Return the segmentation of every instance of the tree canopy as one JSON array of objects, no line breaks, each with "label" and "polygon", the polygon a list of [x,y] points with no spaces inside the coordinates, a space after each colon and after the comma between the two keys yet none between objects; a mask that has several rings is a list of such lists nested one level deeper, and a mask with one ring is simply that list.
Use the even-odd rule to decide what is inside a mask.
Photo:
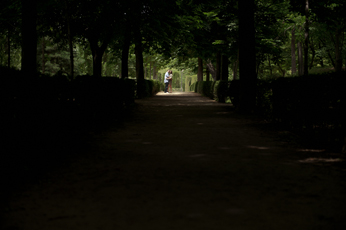
[{"label": "tree canopy", "polygon": [[45,0],[5,0],[1,2],[0,27],[0,65],[53,75],[63,72],[70,76],[87,74],[101,76],[136,77],[141,80],[146,76],[157,76],[159,69],[169,63],[173,67],[180,70],[188,69],[196,73],[200,70],[199,81],[211,73],[213,80],[230,80],[249,76],[248,69],[253,68],[253,79],[300,75],[307,71],[342,70],[345,64],[345,43],[346,21],[344,14],[346,5],[342,0],[326,0],[322,1],[312,0],[260,0],[232,1],[218,0],[214,1],[174,0],[165,1],[153,0],[138,1],[130,0],[111,1],[107,0]]}]

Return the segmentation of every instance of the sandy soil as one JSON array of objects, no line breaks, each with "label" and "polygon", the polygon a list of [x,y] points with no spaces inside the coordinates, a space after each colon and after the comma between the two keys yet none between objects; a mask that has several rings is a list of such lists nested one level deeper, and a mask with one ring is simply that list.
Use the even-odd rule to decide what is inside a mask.
[{"label": "sandy soil", "polygon": [[230,104],[221,104],[193,93],[178,93],[166,94],[160,93],[155,97],[137,101],[138,106],[132,119],[120,127],[109,127],[108,131],[95,133],[92,140],[83,154],[72,158],[60,167],[53,169],[43,178],[13,192],[1,210],[2,221],[0,228],[7,230],[56,230],[60,229],[145,230],[189,230],[200,229],[221,230],[225,229],[306,230],[346,230],[346,182],[345,159],[340,155],[321,150],[302,147],[285,140],[279,131],[267,128],[258,120],[236,114]]}]

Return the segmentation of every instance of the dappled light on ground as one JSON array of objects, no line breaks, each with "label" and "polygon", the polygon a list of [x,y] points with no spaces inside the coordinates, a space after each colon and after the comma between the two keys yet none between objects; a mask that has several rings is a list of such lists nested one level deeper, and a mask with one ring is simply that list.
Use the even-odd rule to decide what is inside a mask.
[{"label": "dappled light on ground", "polygon": [[247,146],[248,148],[262,150],[266,150],[271,149],[269,147],[257,146]]},{"label": "dappled light on ground", "polygon": [[327,151],[324,149],[299,149],[296,151],[301,152],[308,152],[317,153],[321,153]]},{"label": "dappled light on ground", "polygon": [[196,154],[194,155],[189,155],[189,157],[194,158],[204,157],[208,155],[204,154]]},{"label": "dappled light on ground", "polygon": [[341,162],[345,161],[345,159],[337,158],[306,158],[308,159],[300,160],[299,161],[299,162],[304,163],[330,163]]}]

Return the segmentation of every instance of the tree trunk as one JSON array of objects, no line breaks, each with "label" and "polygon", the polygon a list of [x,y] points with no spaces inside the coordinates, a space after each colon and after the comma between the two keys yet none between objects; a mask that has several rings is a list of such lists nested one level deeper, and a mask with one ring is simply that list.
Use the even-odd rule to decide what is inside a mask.
[{"label": "tree trunk", "polygon": [[92,53],[93,53],[93,76],[96,77],[101,77],[102,75],[102,54],[99,49],[94,49]]},{"label": "tree trunk", "polygon": [[91,62],[88,58],[88,54],[85,50],[83,53],[83,57],[85,64],[86,62],[86,67],[87,73],[88,75],[92,75],[92,66],[91,68],[92,64],[92,60]]},{"label": "tree trunk", "polygon": [[309,53],[308,55],[309,39],[309,1],[307,0],[305,0],[305,13],[306,17],[305,26],[305,36],[304,53],[304,75],[307,76],[308,74],[308,67],[309,59],[308,61]]},{"label": "tree trunk", "polygon": [[[329,58],[334,68],[335,69],[336,69],[336,65],[334,59],[331,54],[330,51],[331,50],[327,48],[326,50]],[[322,46],[327,47],[326,44],[326,42],[322,39],[320,39],[320,42],[324,45]],[[331,38],[333,41],[333,42],[335,46],[335,42],[333,37],[332,34],[330,34]]]},{"label": "tree trunk", "polygon": [[217,52],[216,61],[216,80],[221,80],[221,53],[219,52]]},{"label": "tree trunk", "polygon": [[21,67],[22,71],[26,73],[26,77],[35,77],[37,70],[37,32],[36,28],[37,10],[37,4],[36,0],[21,0],[22,8],[22,56]]},{"label": "tree trunk", "polygon": [[[0,55],[0,65],[6,65],[4,64],[3,63],[3,57],[4,56]],[[0,42],[0,48],[4,50],[6,49],[6,48],[5,44],[1,44]]]},{"label": "tree trunk", "polygon": [[89,38],[90,47],[92,52],[93,60],[93,76],[96,77],[101,77],[102,73],[102,57],[108,45],[109,41],[104,41],[100,48],[98,45],[98,40],[95,38]]},{"label": "tree trunk", "polygon": [[211,74],[214,81],[216,80],[216,72],[214,67],[210,60],[208,60],[206,64],[206,65],[208,69],[210,74]]},{"label": "tree trunk", "polygon": [[206,67],[206,81],[210,81],[210,74],[207,64]]},{"label": "tree trunk", "polygon": [[8,58],[7,63],[8,68],[12,67],[11,66],[11,51],[10,36],[11,34],[10,27],[8,28],[7,43],[7,60]]},{"label": "tree trunk", "polygon": [[253,112],[255,108],[256,104],[256,84],[257,80],[256,71],[256,60],[255,39],[254,16],[254,6],[255,8],[254,0],[244,0],[238,1],[239,7],[239,57],[240,79],[241,83],[239,109],[244,112],[249,113]]},{"label": "tree trunk", "polygon": [[229,70],[228,69],[229,61],[227,56],[226,55],[222,55],[222,65],[221,80],[228,81]]},{"label": "tree trunk", "polygon": [[137,89],[137,96],[138,98],[142,98],[146,96],[148,96],[146,91],[145,88],[146,88],[145,85],[144,66],[143,54],[142,41],[142,37],[141,32],[139,27],[135,28],[135,49],[136,65],[136,69]]},{"label": "tree trunk", "polygon": [[335,40],[335,58],[336,62],[335,69],[336,72],[341,72],[342,70],[342,57],[340,47],[340,40],[341,34],[339,30],[336,31]]},{"label": "tree trunk", "polygon": [[278,64],[278,66],[281,72],[282,72],[282,76],[285,77],[286,71],[286,70],[282,68],[280,64]]},{"label": "tree trunk", "polygon": [[272,71],[271,60],[270,55],[268,55],[268,61],[270,73],[270,77],[271,76],[273,75]]},{"label": "tree trunk", "polygon": [[180,80],[180,84],[181,92],[183,92],[182,82],[183,76],[183,71],[181,71]]},{"label": "tree trunk", "polygon": [[324,67],[324,62],[322,57],[320,57],[320,63],[321,67]]},{"label": "tree trunk", "polygon": [[239,50],[238,48],[237,57],[237,58],[234,64],[233,75],[233,80],[237,80],[238,76],[239,59]]},{"label": "tree trunk", "polygon": [[304,67],[303,60],[302,50],[302,46],[301,42],[299,42],[297,43],[298,55],[298,75],[301,76],[303,75],[304,70],[303,65]]},{"label": "tree trunk", "polygon": [[69,46],[70,60],[70,77],[72,81],[74,78],[74,61],[73,46],[70,22],[70,16],[68,4],[67,0],[65,0],[65,5],[66,19],[67,23],[68,41]]},{"label": "tree trunk", "polygon": [[[320,65],[322,66],[320,67],[324,67],[324,63],[323,58],[322,56],[318,55]],[[322,46],[320,41],[318,44],[318,48],[321,49],[322,49]]]},{"label": "tree trunk", "polygon": [[257,62],[256,60],[256,75],[257,77],[260,70],[260,66],[262,62],[261,61],[264,57],[263,53]]},{"label": "tree trunk", "polygon": [[43,36],[42,41],[42,74],[45,74],[45,39]]},{"label": "tree trunk", "polygon": [[198,59],[198,70],[197,77],[197,81],[203,81],[203,61],[199,56]]},{"label": "tree trunk", "polygon": [[138,80],[142,80],[146,79],[144,77],[143,57],[142,48],[142,42],[140,36],[137,36],[137,40],[138,39],[135,45],[135,49],[136,63],[136,79]]},{"label": "tree trunk", "polygon": [[108,67],[107,61],[108,63],[108,54],[105,50],[103,57],[103,62],[102,66],[104,67],[104,76],[108,76],[108,69],[107,65]]},{"label": "tree trunk", "polygon": [[69,41],[69,45],[70,59],[70,79],[73,80],[74,78],[74,61],[73,46],[71,33],[70,28],[70,26],[68,26],[68,32],[69,36],[68,36]]},{"label": "tree trunk", "polygon": [[237,75],[237,59],[234,63],[233,70],[233,80],[237,80],[238,76]]},{"label": "tree trunk", "polygon": [[315,50],[313,41],[310,35],[311,40],[310,44],[310,48],[312,53],[312,57],[310,62],[309,69],[312,69],[313,68],[314,60],[316,55],[316,51]]},{"label": "tree trunk", "polygon": [[157,80],[156,67],[155,63],[153,63],[153,79],[156,80]]},{"label": "tree trunk", "polygon": [[329,49],[328,51],[327,49],[327,53],[330,60],[334,68],[336,69],[336,64],[333,57],[332,56]]},{"label": "tree trunk", "polygon": [[122,49],[122,57],[121,74],[121,78],[123,79],[128,78],[128,58],[129,54],[130,42],[129,37],[125,37],[124,43]]},{"label": "tree trunk", "polygon": [[295,46],[296,48],[295,42],[296,44],[295,39],[295,29],[296,28],[292,29],[291,47],[291,73],[292,75],[296,75],[297,71],[296,66],[296,51]]}]

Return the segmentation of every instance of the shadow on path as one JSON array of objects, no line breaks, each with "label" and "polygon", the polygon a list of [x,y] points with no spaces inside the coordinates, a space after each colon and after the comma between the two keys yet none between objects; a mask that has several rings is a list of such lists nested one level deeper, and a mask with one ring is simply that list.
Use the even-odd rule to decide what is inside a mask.
[{"label": "shadow on path", "polygon": [[92,142],[82,155],[74,158],[62,167],[54,170],[45,178],[22,189],[13,194],[1,212],[3,218],[1,229],[60,229],[145,230],[184,230],[203,229],[220,230],[240,229],[244,230],[251,229],[281,230],[303,229],[346,230],[346,173],[342,158],[331,154],[327,156],[317,149],[307,149],[287,143],[273,131],[256,128],[256,121],[234,113],[232,105],[218,103],[194,93],[180,93],[166,94],[160,93],[154,97],[137,101],[137,107],[132,119],[119,129],[110,127],[108,131],[95,134]]}]

